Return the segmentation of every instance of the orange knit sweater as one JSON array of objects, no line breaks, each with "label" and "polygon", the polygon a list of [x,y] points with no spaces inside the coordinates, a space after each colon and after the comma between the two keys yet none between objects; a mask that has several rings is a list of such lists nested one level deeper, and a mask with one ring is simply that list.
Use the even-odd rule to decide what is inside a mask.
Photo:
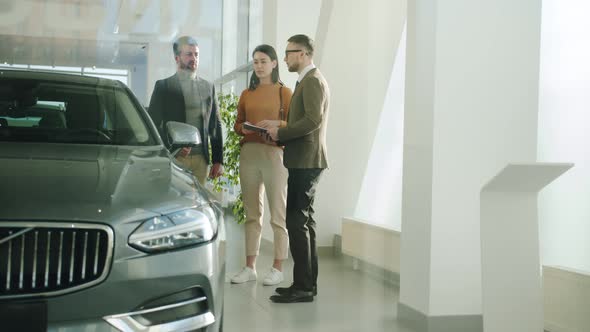
[{"label": "orange knit sweater", "polygon": [[[280,84],[276,83],[274,84],[260,85],[253,91],[248,89],[244,90],[241,95],[238,104],[238,112],[236,122],[234,125],[234,129],[237,134],[244,136],[240,142],[241,145],[248,142],[255,142],[268,144],[268,142],[257,134],[251,134],[245,135],[242,131],[242,124],[245,122],[255,124],[263,120],[281,120],[279,116],[280,104],[279,90]],[[281,92],[284,111],[284,118],[281,124],[281,127],[285,126],[292,94],[291,90],[283,85]]]}]

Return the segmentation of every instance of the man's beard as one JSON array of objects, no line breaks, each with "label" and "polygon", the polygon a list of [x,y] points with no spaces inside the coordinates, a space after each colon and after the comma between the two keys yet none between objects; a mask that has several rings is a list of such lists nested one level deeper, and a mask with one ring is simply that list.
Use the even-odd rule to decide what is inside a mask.
[{"label": "man's beard", "polygon": [[288,71],[291,72],[297,72],[299,68],[299,65],[297,64],[293,64],[288,66]]},{"label": "man's beard", "polygon": [[197,66],[194,67],[196,68],[191,68],[190,63],[186,64],[182,62],[180,62],[180,69],[184,70],[193,71],[193,72],[197,70]]}]

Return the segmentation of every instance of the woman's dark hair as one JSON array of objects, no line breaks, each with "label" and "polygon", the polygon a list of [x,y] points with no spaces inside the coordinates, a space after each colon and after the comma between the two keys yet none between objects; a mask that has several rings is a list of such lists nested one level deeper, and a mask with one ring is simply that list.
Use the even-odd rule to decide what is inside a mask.
[{"label": "woman's dark hair", "polygon": [[[277,61],[277,66],[272,70],[271,77],[271,82],[275,83],[279,82],[282,86],[283,84],[279,77],[278,60],[277,54],[275,50],[271,45],[263,44],[256,47],[252,53],[253,58],[255,53],[260,52],[265,54],[273,61]],[[252,73],[249,86],[249,90],[255,90],[258,86],[260,84],[260,80],[257,76],[255,72]]]}]

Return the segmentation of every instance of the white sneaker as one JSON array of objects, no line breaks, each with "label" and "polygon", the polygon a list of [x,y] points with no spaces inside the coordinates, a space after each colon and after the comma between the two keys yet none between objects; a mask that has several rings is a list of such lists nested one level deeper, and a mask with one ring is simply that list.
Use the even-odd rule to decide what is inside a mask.
[{"label": "white sneaker", "polygon": [[271,266],[270,270],[263,280],[263,285],[269,286],[272,285],[276,285],[280,283],[284,280],[282,271],[278,270]]},{"label": "white sneaker", "polygon": [[255,270],[250,268],[246,266],[238,273],[231,278],[231,283],[238,284],[244,283],[250,281],[255,281],[257,278],[257,274]]}]

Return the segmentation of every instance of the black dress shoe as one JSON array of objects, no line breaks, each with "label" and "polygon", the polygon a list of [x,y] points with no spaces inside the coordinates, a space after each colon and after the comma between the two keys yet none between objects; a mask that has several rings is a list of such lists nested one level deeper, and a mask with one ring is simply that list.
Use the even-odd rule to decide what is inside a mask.
[{"label": "black dress shoe", "polygon": [[271,301],[277,303],[288,303],[309,302],[313,302],[314,297],[312,292],[296,290],[290,290],[287,294],[281,295],[272,295],[270,298]]},{"label": "black dress shoe", "polygon": [[[294,288],[293,289],[293,285],[289,286],[291,287],[279,287],[275,289],[275,292],[280,295],[286,295],[290,293]],[[314,297],[315,296],[317,295],[317,286],[314,286],[312,292]]]}]

